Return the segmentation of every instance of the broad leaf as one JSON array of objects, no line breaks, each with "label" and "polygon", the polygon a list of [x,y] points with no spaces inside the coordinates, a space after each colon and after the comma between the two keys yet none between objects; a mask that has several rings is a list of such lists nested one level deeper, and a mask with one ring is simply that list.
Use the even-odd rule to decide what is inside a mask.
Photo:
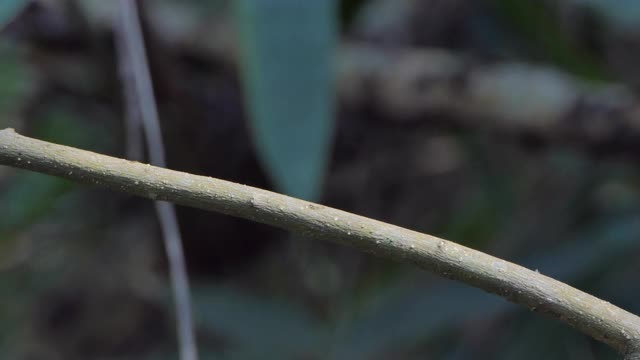
[{"label": "broad leaf", "polygon": [[21,9],[30,1],[26,0],[2,0],[0,3],[0,29],[1,29],[16,16]]},{"label": "broad leaf", "polygon": [[235,3],[243,50],[243,79],[249,106],[250,125],[259,158],[279,190],[290,195],[316,201],[321,193],[322,182],[327,166],[332,138],[334,118],[333,65],[337,23],[336,0],[301,1],[297,0],[240,0]]}]

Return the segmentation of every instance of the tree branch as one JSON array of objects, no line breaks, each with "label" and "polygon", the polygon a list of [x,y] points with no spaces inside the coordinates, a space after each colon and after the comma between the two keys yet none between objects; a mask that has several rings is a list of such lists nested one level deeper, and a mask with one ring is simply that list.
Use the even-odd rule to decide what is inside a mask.
[{"label": "tree branch", "polygon": [[433,119],[433,114],[454,115],[446,117],[446,121],[458,127],[474,129],[486,128],[508,133],[533,135],[541,140],[609,152],[636,156],[640,147],[640,101],[628,88],[619,84],[591,84],[552,68],[522,63],[478,63],[445,50],[408,48],[387,50],[370,46],[349,45],[342,48],[340,54],[339,93],[344,104],[354,106],[372,106],[398,121],[423,121]]},{"label": "tree branch", "polygon": [[156,200],[172,201],[178,204],[231,215],[274,226],[310,237],[351,246],[369,253],[410,263],[445,277],[477,287],[523,305],[534,311],[548,314],[607,344],[631,360],[640,345],[640,318],[611,304],[537,272],[445,240],[339,210],[263,190],[222,180],[165,169],[37,140],[22,136],[11,129],[0,130],[0,164],[36,171],[82,183],[108,187],[115,190]]}]

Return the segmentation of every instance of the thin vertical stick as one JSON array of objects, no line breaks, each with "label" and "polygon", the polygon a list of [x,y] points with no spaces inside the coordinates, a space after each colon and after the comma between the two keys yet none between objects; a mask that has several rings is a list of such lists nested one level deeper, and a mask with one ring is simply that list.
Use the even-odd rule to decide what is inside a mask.
[{"label": "thin vertical stick", "polygon": [[[125,45],[121,48],[126,50],[135,90],[135,97],[138,102],[138,109],[141,116],[151,164],[166,168],[165,154],[154,92],[139,18],[137,2],[133,0],[120,0],[119,7],[122,20],[122,35],[120,40]],[[190,293],[180,234],[176,217],[174,205],[163,201],[156,201],[155,205],[165,244],[168,259],[171,281],[174,294],[178,337],[182,360],[194,360],[198,358],[192,317]]]},{"label": "thin vertical stick", "polygon": [[118,62],[118,69],[123,92],[123,102],[125,114],[124,118],[125,128],[124,134],[125,138],[125,155],[128,160],[142,161],[144,154],[144,146],[142,142],[143,137],[142,130],[141,115],[139,107],[140,103],[137,96],[133,76],[133,72],[128,53],[124,30],[124,20],[123,16],[116,16],[114,20],[113,28],[115,40],[116,54]]}]

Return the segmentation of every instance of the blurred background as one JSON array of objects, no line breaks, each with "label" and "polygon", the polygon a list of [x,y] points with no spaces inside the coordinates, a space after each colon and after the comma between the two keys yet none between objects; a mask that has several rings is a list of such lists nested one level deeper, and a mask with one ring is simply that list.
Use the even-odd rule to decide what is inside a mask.
[{"label": "blurred background", "polygon": [[[296,195],[348,211],[442,237],[540,271],[636,313],[640,313],[640,191],[640,98],[640,2],[595,0],[354,0],[301,2],[289,0],[147,0],[139,3],[163,131],[169,167]],[[298,238],[262,225],[193,209],[177,208],[192,285],[199,348],[202,359],[615,359],[611,350],[564,325],[479,290],[439,278],[409,266],[365,255],[345,247]],[[177,359],[172,301],[162,240],[150,201],[3,166],[0,170],[0,357],[7,359]],[[122,120],[127,117],[126,77],[118,66],[117,1],[85,0],[0,0],[0,125],[33,137],[111,155],[144,159],[141,142]]]}]

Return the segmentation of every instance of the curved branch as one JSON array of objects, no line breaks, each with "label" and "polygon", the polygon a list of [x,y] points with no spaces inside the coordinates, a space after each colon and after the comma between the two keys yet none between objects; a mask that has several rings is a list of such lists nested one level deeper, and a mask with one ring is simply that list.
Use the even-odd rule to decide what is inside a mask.
[{"label": "curved branch", "polygon": [[607,344],[632,360],[640,346],[640,318],[607,302],[539,273],[452,242],[339,210],[260,189],[208,177],[193,175],[116,158],[24,137],[10,129],[0,130],[0,164],[36,171],[82,183],[103,186],[119,191],[156,200],[166,200],[178,204],[231,215],[274,226],[311,237],[348,245],[369,253],[410,263],[445,277],[477,287],[523,305],[534,311],[548,314]]}]

